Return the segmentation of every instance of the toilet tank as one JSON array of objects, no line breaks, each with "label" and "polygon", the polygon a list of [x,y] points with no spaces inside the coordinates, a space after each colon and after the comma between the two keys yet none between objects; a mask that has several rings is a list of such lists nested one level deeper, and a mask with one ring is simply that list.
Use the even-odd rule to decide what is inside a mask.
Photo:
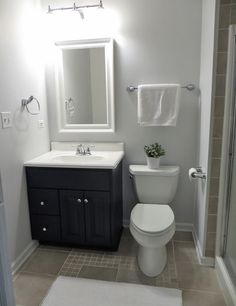
[{"label": "toilet tank", "polygon": [[162,166],[157,169],[151,169],[146,165],[129,165],[129,171],[133,179],[138,198],[141,203],[154,204],[170,204],[175,196],[177,188],[180,169],[179,166]]}]

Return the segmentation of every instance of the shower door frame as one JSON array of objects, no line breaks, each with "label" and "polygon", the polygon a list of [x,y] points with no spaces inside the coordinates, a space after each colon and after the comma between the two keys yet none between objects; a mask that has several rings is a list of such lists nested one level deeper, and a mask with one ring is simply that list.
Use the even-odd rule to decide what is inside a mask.
[{"label": "shower door frame", "polygon": [[232,175],[232,167],[233,161],[234,147],[236,139],[236,105],[236,25],[229,26],[228,58],[227,66],[226,87],[225,103],[224,116],[223,133],[221,159],[220,179],[219,190],[219,198],[217,228],[216,255],[223,257],[225,249],[226,241],[226,234],[228,226],[226,221],[229,213],[229,205]]},{"label": "shower door frame", "polygon": [[224,261],[223,256],[224,256],[227,236],[228,225],[229,205],[231,187],[233,158],[234,149],[233,145],[235,144],[236,132],[236,78],[236,25],[231,25],[229,28],[228,51],[227,68],[226,80],[225,101],[224,116],[223,133],[221,157],[220,179],[219,186],[218,216],[217,221],[216,251],[216,270],[228,305],[236,305],[236,290],[230,276]]},{"label": "shower door frame", "polygon": [[226,254],[226,250],[228,241],[229,219],[231,204],[232,181],[233,179],[233,166],[236,161],[235,155],[236,135],[236,31],[236,26],[234,32],[233,46],[234,51],[231,55],[231,59],[230,59],[232,70],[232,75],[231,92],[232,90],[231,97],[231,103],[230,107],[232,116],[229,119],[230,126],[228,151],[226,155],[221,156],[226,156],[227,160],[227,177],[226,181],[228,186],[225,186],[226,193],[225,198],[225,205],[224,226],[223,230],[222,253],[222,257],[224,258]]}]

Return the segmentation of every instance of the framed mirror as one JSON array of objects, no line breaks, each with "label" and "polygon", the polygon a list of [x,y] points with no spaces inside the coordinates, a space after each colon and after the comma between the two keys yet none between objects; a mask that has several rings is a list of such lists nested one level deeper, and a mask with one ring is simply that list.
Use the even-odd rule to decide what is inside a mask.
[{"label": "framed mirror", "polygon": [[57,57],[55,67],[57,111],[58,124],[59,128],[59,133],[68,132],[114,132],[115,127],[114,118],[114,91],[113,58],[113,40],[109,38],[104,39],[96,39],[72,41],[63,41],[55,43]]}]

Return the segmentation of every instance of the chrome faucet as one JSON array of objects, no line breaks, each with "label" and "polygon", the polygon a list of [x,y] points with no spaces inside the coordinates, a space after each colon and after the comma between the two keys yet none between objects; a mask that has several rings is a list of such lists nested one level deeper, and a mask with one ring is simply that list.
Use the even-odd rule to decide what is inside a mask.
[{"label": "chrome faucet", "polygon": [[79,144],[76,149],[76,155],[91,155],[91,151],[89,146],[88,145],[86,149],[85,146],[81,144]]}]

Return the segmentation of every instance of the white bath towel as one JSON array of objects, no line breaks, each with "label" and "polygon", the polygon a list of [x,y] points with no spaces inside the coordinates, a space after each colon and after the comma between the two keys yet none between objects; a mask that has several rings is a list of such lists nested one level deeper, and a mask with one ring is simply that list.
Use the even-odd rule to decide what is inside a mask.
[{"label": "white bath towel", "polygon": [[143,85],[138,85],[138,123],[142,126],[176,126],[179,110],[179,106],[180,90],[181,88],[179,84],[147,84]]}]

